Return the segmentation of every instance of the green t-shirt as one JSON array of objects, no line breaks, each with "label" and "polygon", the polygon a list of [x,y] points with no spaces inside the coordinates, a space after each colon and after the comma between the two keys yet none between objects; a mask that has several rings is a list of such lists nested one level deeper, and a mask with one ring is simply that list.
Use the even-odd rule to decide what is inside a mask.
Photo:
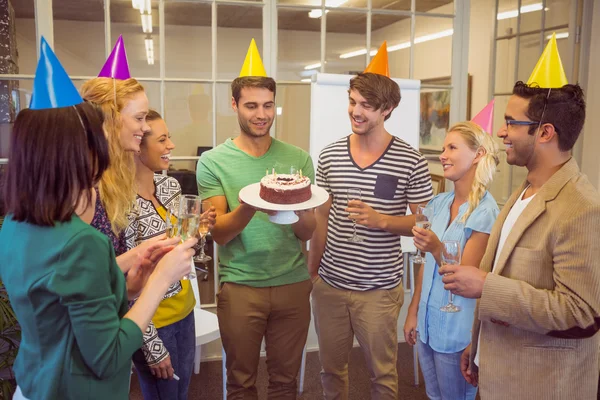
[{"label": "green t-shirt", "polygon": [[[227,244],[219,247],[220,278],[221,282],[232,282],[255,287],[278,286],[300,282],[309,278],[305,258],[301,249],[301,241],[294,235],[291,225],[280,225],[271,223],[265,213],[257,212],[242,232]],[[269,149],[262,157],[254,157],[240,150],[231,139],[213,149],[202,154],[197,167],[197,179],[200,196],[204,199],[216,196],[226,196],[229,212],[239,207],[238,195],[241,189],[250,184],[259,182],[266,172],[274,168],[278,171],[288,170],[292,166],[300,170],[314,182],[314,169],[312,160],[308,153],[295,146],[273,139]]]}]

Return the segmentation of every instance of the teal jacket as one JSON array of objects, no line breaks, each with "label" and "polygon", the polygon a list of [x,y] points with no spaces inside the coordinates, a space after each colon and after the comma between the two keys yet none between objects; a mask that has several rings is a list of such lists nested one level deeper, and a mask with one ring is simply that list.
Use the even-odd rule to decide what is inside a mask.
[{"label": "teal jacket", "polygon": [[127,399],[132,355],[142,344],[142,333],[135,323],[122,317],[128,311],[125,279],[116,263],[114,251],[107,237],[74,216],[70,222],[60,223],[53,227],[43,227],[23,222],[16,222],[8,215],[0,232],[0,276],[6,287],[12,305],[22,329],[22,340],[14,367],[17,382],[26,398],[33,399]]}]

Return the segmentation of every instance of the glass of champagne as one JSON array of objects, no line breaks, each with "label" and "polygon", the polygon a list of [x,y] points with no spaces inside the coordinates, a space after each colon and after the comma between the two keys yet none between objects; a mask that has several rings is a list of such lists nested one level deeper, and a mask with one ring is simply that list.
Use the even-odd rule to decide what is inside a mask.
[{"label": "glass of champagne", "polygon": [[208,200],[204,200],[201,204],[201,212],[198,229],[199,234],[201,239],[200,244],[200,254],[194,257],[194,262],[205,263],[211,261],[213,258],[205,254],[206,235],[208,234],[209,230],[208,213],[213,204]]},{"label": "glass of champagne", "polygon": [[[417,205],[417,209],[415,215],[416,222],[415,225],[420,228],[424,229],[429,230],[431,226],[431,222],[426,214],[426,204]],[[424,264],[426,261],[425,257],[420,250],[417,250],[417,254],[413,258],[413,263]]]},{"label": "glass of champagne", "polygon": [[[201,213],[201,199],[199,196],[191,195],[182,195],[180,199],[180,203],[177,227],[178,232],[181,237],[182,241],[192,238],[197,236]],[[182,278],[185,279],[196,279],[196,274],[193,260],[190,260],[190,273]]]},{"label": "glass of champagne", "polygon": [[[347,197],[348,207],[351,200],[361,200],[361,189],[359,188],[349,188],[347,191]],[[356,227],[356,222],[354,218],[352,219],[353,227],[353,235],[347,239],[351,242],[358,243],[363,242],[363,238],[357,234]]]},{"label": "glass of champagne", "polygon": [[[448,240],[449,241],[443,241],[442,244],[441,260],[443,265],[459,265],[461,261],[461,255],[460,242]],[[461,308],[453,303],[453,295],[451,291],[447,291],[449,292],[449,303],[446,305],[440,308],[441,311],[451,313],[455,313],[461,311]]]},{"label": "glass of champagne", "polygon": [[170,207],[166,207],[166,215],[165,219],[166,227],[166,233],[168,238],[172,238],[178,235],[178,227],[177,229],[178,221],[177,216],[175,210],[178,210],[179,205],[173,205],[173,203]]}]

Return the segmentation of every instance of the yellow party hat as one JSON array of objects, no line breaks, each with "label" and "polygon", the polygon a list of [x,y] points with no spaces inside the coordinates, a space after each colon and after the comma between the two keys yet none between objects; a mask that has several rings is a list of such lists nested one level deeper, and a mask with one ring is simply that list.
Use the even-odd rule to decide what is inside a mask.
[{"label": "yellow party hat", "polygon": [[555,32],[553,33],[551,38],[544,50],[533,71],[527,82],[529,86],[537,84],[540,88],[560,88],[568,83],[558,51]]},{"label": "yellow party hat", "polygon": [[257,47],[254,38],[253,38],[248,49],[245,60],[240,72],[239,77],[256,76],[263,77],[267,77],[266,71],[263,64]]},{"label": "yellow party hat", "polygon": [[367,67],[364,71],[364,73],[372,73],[379,74],[385,76],[389,78],[390,76],[388,61],[387,43],[385,40],[376,54]]}]

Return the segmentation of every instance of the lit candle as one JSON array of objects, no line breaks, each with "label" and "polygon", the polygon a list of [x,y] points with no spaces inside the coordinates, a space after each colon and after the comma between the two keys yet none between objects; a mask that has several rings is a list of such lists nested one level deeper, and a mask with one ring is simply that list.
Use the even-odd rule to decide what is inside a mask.
[{"label": "lit candle", "polygon": [[268,176],[268,169],[266,169],[266,176]]},{"label": "lit candle", "polygon": [[299,173],[301,179],[302,177],[302,171],[300,168]]}]

